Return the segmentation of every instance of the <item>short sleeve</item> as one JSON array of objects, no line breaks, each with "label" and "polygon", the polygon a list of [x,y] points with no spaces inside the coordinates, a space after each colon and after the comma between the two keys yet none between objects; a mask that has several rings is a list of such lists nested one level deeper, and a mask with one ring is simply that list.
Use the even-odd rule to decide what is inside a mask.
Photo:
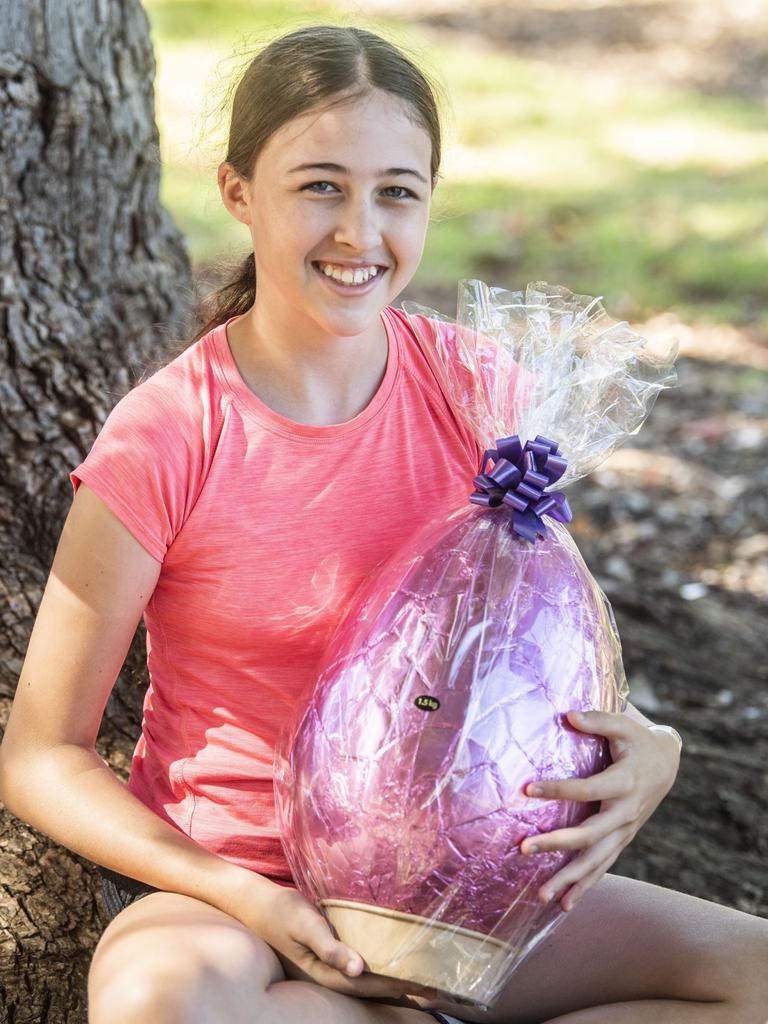
[{"label": "short sleeve", "polygon": [[455,322],[429,318],[419,314],[408,313],[413,330],[425,346],[426,353],[442,389],[459,412],[475,441],[479,462],[485,449],[493,446],[496,439],[516,433],[520,413],[529,403],[536,377],[516,362],[512,354],[493,339],[476,331],[464,328],[459,331]]},{"label": "short sleeve", "polygon": [[81,481],[91,488],[153,557],[162,562],[191,509],[200,472],[199,444],[196,435],[194,415],[183,408],[183,387],[160,386],[151,377],[125,395],[112,409],[86,458],[69,475],[75,495]]}]

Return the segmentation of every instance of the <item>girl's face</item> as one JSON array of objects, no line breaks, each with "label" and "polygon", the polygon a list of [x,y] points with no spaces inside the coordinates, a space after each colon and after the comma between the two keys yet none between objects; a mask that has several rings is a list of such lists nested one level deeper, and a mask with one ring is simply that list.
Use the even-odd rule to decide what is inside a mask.
[{"label": "girl's face", "polygon": [[[377,90],[362,99],[307,113],[284,125],[272,135],[258,157],[250,181],[238,178],[229,164],[220,165],[219,184],[225,204],[236,218],[249,226],[255,255],[257,284],[256,309],[272,320],[316,334],[318,329],[331,336],[353,336],[371,328],[381,309],[398,295],[414,275],[423,253],[432,189],[430,178],[431,141],[428,134],[411,120],[403,103],[389,93]],[[374,266],[378,270],[367,282],[346,284],[335,276]]]}]

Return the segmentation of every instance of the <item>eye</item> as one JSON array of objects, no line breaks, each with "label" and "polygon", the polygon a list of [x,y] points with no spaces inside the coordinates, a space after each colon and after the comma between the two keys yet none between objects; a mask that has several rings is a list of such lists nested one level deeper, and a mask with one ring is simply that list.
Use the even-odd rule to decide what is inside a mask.
[{"label": "eye", "polygon": [[[398,192],[398,195],[390,195],[389,198],[397,199],[418,198],[414,192],[402,186],[389,186],[381,191],[387,193]],[[301,191],[310,191],[316,194],[332,194],[320,186],[327,186],[335,190],[336,186],[327,181],[318,181],[302,186]]]},{"label": "eye", "polygon": [[394,190],[398,190],[402,193],[405,194],[391,197],[397,199],[404,198],[417,198],[414,192],[402,186],[391,186],[383,190],[390,192]]}]

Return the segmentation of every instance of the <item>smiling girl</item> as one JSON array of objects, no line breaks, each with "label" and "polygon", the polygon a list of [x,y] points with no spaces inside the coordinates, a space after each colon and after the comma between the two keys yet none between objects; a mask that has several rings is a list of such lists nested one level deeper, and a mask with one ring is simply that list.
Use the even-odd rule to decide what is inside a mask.
[{"label": "smiling girl", "polygon": [[[228,151],[217,175],[223,204],[249,230],[253,250],[237,278],[211,298],[206,326],[185,350],[117,403],[87,457],[70,475],[75,492],[37,618],[2,748],[2,797],[15,814],[101,867],[109,922],[94,953],[88,982],[90,1022],[222,1024],[413,1024],[443,1015],[496,1024],[764,1024],[768,1008],[768,922],[668,889],[610,874],[607,870],[669,791],[679,766],[678,745],[630,706],[626,714],[593,714],[574,726],[609,738],[614,764],[593,778],[549,783],[543,797],[600,802],[600,810],[581,827],[538,837],[540,848],[582,850],[539,895],[559,898],[568,917],[522,964],[490,1011],[464,1006],[408,983],[371,974],[293,885],[276,829],[271,777],[274,745],[282,724],[311,686],[322,652],[357,588],[422,523],[465,502],[483,450],[456,419],[402,313],[392,305],[420,264],[440,162],[440,127],[433,91],[422,73],[392,44],[362,29],[316,26],[275,39],[254,58],[235,92]],[[146,619],[150,681],[128,787],[123,786],[94,749],[104,709],[140,618]],[[423,469],[433,459],[443,467],[439,479],[424,482]]]}]

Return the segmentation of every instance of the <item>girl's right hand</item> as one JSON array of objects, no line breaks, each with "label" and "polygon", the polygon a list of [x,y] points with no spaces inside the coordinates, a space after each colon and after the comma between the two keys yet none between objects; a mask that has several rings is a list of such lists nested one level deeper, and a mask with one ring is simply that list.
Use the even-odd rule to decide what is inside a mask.
[{"label": "girl's right hand", "polygon": [[424,1003],[408,1002],[408,994],[431,1000],[437,998],[437,990],[414,983],[365,971],[362,957],[354,950],[337,939],[323,915],[296,889],[275,885],[274,890],[265,896],[263,886],[258,890],[258,905],[251,909],[245,892],[236,912],[238,919],[267,942],[278,955],[288,979],[312,981],[346,995],[395,1001],[421,1009]]}]

